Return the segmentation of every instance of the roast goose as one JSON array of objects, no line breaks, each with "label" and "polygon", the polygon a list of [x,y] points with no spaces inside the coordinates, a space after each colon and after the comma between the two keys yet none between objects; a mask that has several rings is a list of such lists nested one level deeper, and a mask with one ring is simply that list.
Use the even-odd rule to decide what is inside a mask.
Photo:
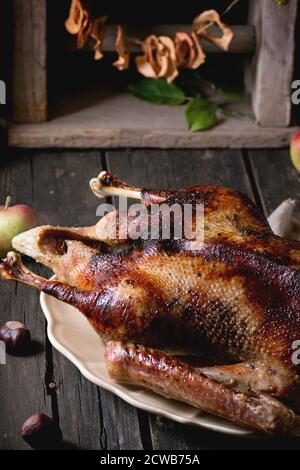
[{"label": "roast goose", "polygon": [[[42,226],[17,236],[13,241],[14,249],[31,257],[52,269],[58,280],[47,280],[27,270],[16,252],[10,252],[0,265],[1,278],[23,282],[79,309],[106,343],[106,366],[113,379],[143,386],[165,396],[186,402],[201,409],[271,435],[289,433],[299,426],[298,412],[300,408],[300,367],[297,352],[300,342],[300,244],[274,235],[263,213],[244,195],[234,190],[216,186],[195,186],[176,191],[143,190],[123,183],[105,171],[90,182],[93,192],[100,197],[125,196],[139,200],[146,208],[144,216],[129,214],[127,219],[115,217],[116,213],[108,213],[94,227],[70,228]],[[197,222],[196,205],[204,205],[204,237],[198,239],[176,238],[172,230],[169,238],[131,238],[129,228],[138,216],[140,226],[151,225],[151,206],[162,203],[166,205],[192,205],[192,226]],[[185,355],[199,356],[206,366],[192,365]]]}]

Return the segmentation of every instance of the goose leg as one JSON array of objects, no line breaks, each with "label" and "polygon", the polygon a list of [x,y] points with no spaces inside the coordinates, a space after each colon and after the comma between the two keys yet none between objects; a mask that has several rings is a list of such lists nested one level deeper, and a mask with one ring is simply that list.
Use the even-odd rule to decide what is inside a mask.
[{"label": "goose leg", "polygon": [[243,393],[247,393],[250,391],[269,394],[278,398],[284,398],[292,387],[295,378],[293,372],[283,368],[281,364],[275,362],[265,362],[257,360],[252,362],[246,362],[237,364],[206,367],[199,368],[199,371],[206,376],[212,378],[219,382],[224,383],[234,389]]},{"label": "goose leg", "polygon": [[111,377],[119,381],[143,386],[161,395],[178,400],[238,423],[271,435],[288,433],[299,424],[299,419],[293,411],[271,396],[264,394],[245,394],[237,391],[211,377],[203,374],[199,369],[191,367],[161,352],[132,344],[110,341],[106,347],[106,366]]},{"label": "goose leg", "polygon": [[8,252],[6,260],[0,260],[0,275],[3,279],[17,281],[35,288],[75,307],[81,311],[87,318],[90,318],[93,310],[93,305],[96,303],[99,293],[91,292],[77,289],[76,287],[70,286],[61,282],[48,280],[37,275],[26,268],[22,263],[20,255],[14,252]]},{"label": "goose leg", "polygon": [[97,178],[93,178],[90,182],[91,189],[97,197],[102,198],[116,196],[139,200],[146,205],[164,202],[168,197],[175,193],[171,191],[159,190],[149,190],[136,187],[123,182],[116,177],[110,174],[106,171],[102,171]]}]

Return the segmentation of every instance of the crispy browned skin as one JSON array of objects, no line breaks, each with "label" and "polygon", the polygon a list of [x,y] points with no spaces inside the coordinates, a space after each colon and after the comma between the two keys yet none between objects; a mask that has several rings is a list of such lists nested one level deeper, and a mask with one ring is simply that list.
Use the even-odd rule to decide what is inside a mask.
[{"label": "crispy browned skin", "polygon": [[265,395],[247,396],[205,375],[198,369],[172,358],[161,352],[140,346],[111,341],[106,346],[105,360],[107,369],[111,377],[122,382],[141,385],[163,396],[168,396],[200,408],[203,410],[262,431],[270,435],[279,434],[284,434],[296,425],[298,421],[293,411],[275,399]]},{"label": "crispy browned skin", "polygon": [[[135,242],[125,240],[130,246],[120,251],[114,249],[119,241],[111,239],[109,214],[99,222],[98,231],[93,227],[81,229],[64,229],[48,227],[36,228],[34,255],[23,247],[21,239],[15,247],[53,268],[60,282],[47,281],[23,270],[14,255],[1,263],[0,268],[3,277],[22,281],[79,308],[105,340],[111,339],[137,343],[163,350],[172,350],[204,355],[220,363],[239,362],[244,364],[211,368],[204,373],[222,382],[234,380],[237,390],[243,384],[244,389],[267,393],[292,403],[295,408],[300,409],[299,366],[292,361],[295,340],[300,340],[300,244],[274,235],[261,211],[245,196],[231,189],[212,186],[199,186],[173,192],[141,190],[141,197],[145,204],[164,201],[167,205],[204,203],[204,240],[190,250],[190,240],[141,240]],[[133,188],[108,175],[101,184],[129,190]]]}]

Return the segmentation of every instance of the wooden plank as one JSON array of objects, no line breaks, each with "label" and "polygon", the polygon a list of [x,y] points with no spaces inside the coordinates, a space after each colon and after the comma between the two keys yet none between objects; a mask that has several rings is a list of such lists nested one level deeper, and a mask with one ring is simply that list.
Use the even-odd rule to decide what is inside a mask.
[{"label": "wooden plank", "polygon": [[[133,37],[139,40],[144,40],[149,34],[160,35],[164,35],[174,37],[177,32],[191,32],[191,25],[185,24],[157,24],[155,25],[145,25],[142,27],[127,25],[127,31],[128,37]],[[234,37],[230,46],[229,51],[231,53],[240,53],[249,54],[254,51],[255,43],[254,30],[251,25],[236,25],[231,27],[234,33]],[[105,36],[103,42],[103,52],[115,52],[116,30],[116,25],[108,25],[106,29]],[[206,53],[225,53],[221,49],[204,39],[201,44],[203,49]],[[76,42],[68,35],[66,38],[66,42],[65,47],[68,51],[72,51],[76,50]],[[130,44],[130,52],[140,52],[141,49],[135,44]],[[85,49],[89,51],[92,49],[92,44],[87,42]],[[212,34],[218,34],[214,29],[218,29],[212,27]]]},{"label": "wooden plank", "polygon": [[212,184],[232,186],[251,196],[252,195],[250,182],[248,180],[240,151],[230,151],[192,150],[188,152],[177,150],[125,150],[107,151],[107,165],[109,170],[117,175],[122,179],[140,187],[147,187],[171,189],[178,189],[184,186],[190,186],[198,184]]},{"label": "wooden plank", "polygon": [[[288,145],[291,135],[295,132],[295,128],[264,128],[257,125],[249,119],[236,119],[228,117],[215,128],[202,132],[189,132],[185,122],[183,106],[174,107],[151,104],[140,100],[127,93],[122,93],[111,90],[105,90],[99,86],[98,90],[83,92],[76,96],[66,97],[59,102],[53,111],[53,119],[46,123],[38,124],[11,125],[9,131],[9,143],[10,147],[35,148],[103,148],[137,147],[178,148],[265,148],[284,147]],[[246,113],[250,112],[250,105],[246,103],[239,103],[238,109]]]},{"label": "wooden plank", "polygon": [[299,440],[296,438],[277,438],[267,439],[263,437],[245,438],[239,438],[234,436],[223,434],[179,424],[175,424],[159,417],[151,416],[151,424],[153,443],[153,448],[157,450],[178,450],[182,451],[197,450],[277,450],[299,449]]},{"label": "wooden plank", "polygon": [[[44,375],[57,383],[57,397],[61,422],[66,437],[73,446],[119,448],[138,448],[139,419],[127,420],[133,411],[127,404],[125,412],[121,401],[107,392],[102,392],[97,396],[94,386],[85,381],[73,366],[68,370],[69,362],[59,355],[54,361],[54,377],[50,376],[51,370],[45,370],[46,358],[44,352],[23,360],[11,358],[8,366],[0,366],[0,398],[3,408],[0,423],[0,448],[19,449],[25,446],[18,433],[21,423],[28,415],[37,410],[51,413],[48,397],[45,392]],[[0,175],[1,198],[13,190],[16,201],[30,203],[41,215],[41,222],[65,221],[77,217],[78,223],[88,223],[92,217],[86,209],[92,205],[94,212],[96,201],[84,195],[86,185],[81,183],[100,170],[98,154],[65,154],[35,155],[33,159],[25,155],[13,158],[3,165]],[[210,164],[212,152],[189,152],[145,152],[144,164],[138,151],[132,152],[109,152],[111,169],[135,183],[146,185],[175,187],[198,182],[212,182],[229,184],[232,174],[237,187],[250,194],[251,189],[245,175],[239,153],[219,152],[214,165]],[[298,440],[240,440],[176,425],[165,420],[151,423],[152,435],[155,448],[168,449],[231,448],[297,448]],[[16,292],[13,284],[1,282],[2,296],[1,321],[11,318],[23,319],[23,314],[35,337],[44,343],[44,320],[42,314],[32,315],[38,309],[38,295],[33,289],[19,287]],[[271,167],[272,156],[270,151],[261,170],[265,174],[265,168],[269,169],[268,178],[277,178],[287,165],[287,152],[282,159],[282,167]],[[101,398],[101,407],[94,403]],[[77,415],[78,407],[83,410]],[[74,201],[80,204],[75,207]]]},{"label": "wooden plank", "polygon": [[[216,152],[208,151],[192,151],[188,153],[181,151],[135,150],[121,151],[107,151],[107,165],[109,170],[124,180],[132,183],[140,187],[175,189],[190,185],[201,184],[220,184],[233,186],[251,196],[251,186],[246,174],[241,152],[220,151]],[[216,440],[216,434],[205,431],[197,430],[190,427],[185,427],[156,416],[150,416],[151,435],[154,449],[184,450],[214,448]]]},{"label": "wooden plank", "polygon": [[252,93],[252,102],[255,115],[261,125],[273,127],[289,126],[291,117],[291,83],[293,70],[295,47],[295,29],[297,13],[297,0],[291,0],[280,6],[276,1],[264,0],[259,1],[250,0],[249,23],[254,26],[257,40],[256,52],[246,72],[246,86]]},{"label": "wooden plank", "polygon": [[0,151],[3,152],[7,145],[7,124],[6,119],[0,117]]},{"label": "wooden plank", "polygon": [[[45,330],[45,318],[39,311],[39,293],[33,289],[12,282],[0,281],[1,292],[0,315],[0,323],[10,320],[17,320],[23,322],[29,327],[34,341],[36,354],[24,358],[7,356],[7,365],[0,365],[0,398],[1,408],[0,431],[0,449],[24,449],[28,448],[21,436],[20,431],[23,422],[34,413],[41,412],[51,415],[51,398],[47,393],[44,378],[47,373],[45,343],[46,345]],[[0,181],[0,199],[2,204],[8,194],[13,195],[13,204],[18,203],[27,204],[38,210],[38,202],[33,191],[33,187],[31,175],[31,157],[27,154],[21,155],[11,155],[9,159],[1,162]]]},{"label": "wooden plank", "polygon": [[[56,384],[57,402],[58,413],[65,440],[73,447],[84,449],[142,449],[140,432],[137,412],[110,393],[100,389],[86,380],[75,367],[62,355],[53,350],[53,376],[52,381]],[[42,215],[42,223],[78,226],[85,226],[96,222],[96,209],[99,203],[90,190],[88,184],[90,178],[97,175],[102,168],[99,152],[87,152],[85,153],[52,153],[51,155],[37,154],[33,160],[33,179],[35,183],[33,189],[36,199],[40,201],[40,211]]]},{"label": "wooden plank", "polygon": [[47,70],[46,65],[47,55],[46,32],[46,12],[47,0],[14,0],[14,50],[13,73],[13,120],[16,122],[44,122],[47,118]]},{"label": "wooden plank", "polygon": [[7,84],[9,83],[9,65],[11,57],[11,54],[8,50],[7,46],[8,42],[8,38],[10,34],[11,18],[11,7],[10,3],[6,2],[0,2],[0,69],[1,73],[0,78],[0,147],[1,151],[6,145],[7,141],[7,119],[8,88]]},{"label": "wooden plank", "polygon": [[[249,159],[255,184],[266,215],[270,215],[284,199],[291,198],[296,200],[295,216],[300,220],[300,176],[292,164],[288,150],[254,150],[248,151]],[[297,448],[297,439],[288,438],[283,441],[277,440],[281,448]],[[276,449],[276,440],[273,445]]]},{"label": "wooden plank", "polygon": [[296,200],[296,209],[295,214],[300,220],[300,175],[294,167],[291,162],[288,150],[258,150],[256,151],[249,151],[249,156],[254,176],[263,205],[266,214],[270,214],[284,199],[291,198]]},{"label": "wooden plank", "polygon": [[8,67],[8,59],[10,55],[7,49],[8,42],[7,37],[9,33],[8,28],[10,20],[10,10],[9,5],[5,2],[0,2],[0,72],[0,118],[5,116],[6,107],[4,106],[7,102],[7,89]]},{"label": "wooden plank", "polygon": [[[125,180],[142,187],[165,188],[179,188],[186,185],[203,184],[218,184],[233,187],[243,192],[253,199],[252,188],[246,170],[244,160],[240,151],[192,151],[188,153],[184,151],[170,151],[148,150],[125,151],[119,150],[107,152],[107,165],[109,170]],[[151,414],[149,418],[153,448],[157,450],[193,450],[216,449],[295,449],[298,445],[298,440],[293,438],[268,440],[263,438],[253,439],[239,438],[181,425]]]}]

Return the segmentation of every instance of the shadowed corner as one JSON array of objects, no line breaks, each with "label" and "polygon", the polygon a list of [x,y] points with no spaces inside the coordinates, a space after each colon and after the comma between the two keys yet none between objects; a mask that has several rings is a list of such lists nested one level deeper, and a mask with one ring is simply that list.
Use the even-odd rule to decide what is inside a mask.
[{"label": "shadowed corner", "polygon": [[63,440],[55,449],[56,450],[80,450],[80,448],[76,445],[68,441]]},{"label": "shadowed corner", "polygon": [[51,440],[45,441],[44,441],[35,445],[30,445],[29,443],[30,448],[37,451],[44,450],[49,450],[53,451],[58,450],[58,451],[63,450],[80,450],[80,448],[74,444],[66,440],[60,441],[62,442],[57,442],[54,438],[54,440],[49,439]]},{"label": "shadowed corner", "polygon": [[22,357],[29,357],[38,355],[42,353],[45,349],[45,348],[42,342],[36,340],[32,340],[30,345],[29,346],[27,351],[22,354]]}]

